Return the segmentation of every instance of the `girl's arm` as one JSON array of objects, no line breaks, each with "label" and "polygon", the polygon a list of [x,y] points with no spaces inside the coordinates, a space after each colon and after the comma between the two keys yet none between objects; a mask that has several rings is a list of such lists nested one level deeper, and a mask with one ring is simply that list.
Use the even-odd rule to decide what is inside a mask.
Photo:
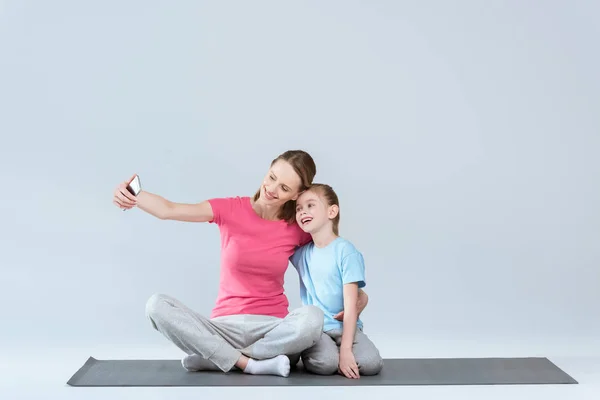
[{"label": "girl's arm", "polygon": [[357,283],[350,283],[343,286],[344,306],[343,332],[340,350],[345,349],[351,350],[355,335],[358,316],[357,304],[358,292],[358,287]]},{"label": "girl's arm", "polygon": [[[366,292],[362,289],[358,289],[357,311],[357,319],[363,311],[367,305],[369,300],[369,298]],[[339,321],[343,321],[344,319],[344,310],[340,311],[340,312],[333,316],[333,318]]]},{"label": "girl's arm", "polygon": [[358,293],[358,283],[349,283],[344,285],[343,289],[344,305],[343,330],[340,348],[340,359],[339,366],[340,372],[349,378],[358,378],[359,374],[358,367],[355,360],[353,352],[353,344],[355,336],[358,316],[358,309],[357,305]]}]

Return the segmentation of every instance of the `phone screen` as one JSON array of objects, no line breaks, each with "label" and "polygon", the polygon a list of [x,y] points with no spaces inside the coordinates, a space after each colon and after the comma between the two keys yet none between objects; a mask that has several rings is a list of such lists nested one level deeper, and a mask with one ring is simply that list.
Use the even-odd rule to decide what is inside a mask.
[{"label": "phone screen", "polygon": [[127,187],[128,191],[134,195],[137,196],[141,190],[141,184],[139,178],[140,177],[136,175],[134,179],[131,181]]}]

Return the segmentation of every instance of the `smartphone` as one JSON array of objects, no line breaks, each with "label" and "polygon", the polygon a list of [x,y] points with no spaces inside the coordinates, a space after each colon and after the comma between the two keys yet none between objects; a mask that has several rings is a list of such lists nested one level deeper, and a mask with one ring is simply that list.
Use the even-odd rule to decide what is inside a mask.
[{"label": "smartphone", "polygon": [[[126,188],[132,195],[137,196],[141,191],[141,183],[138,175],[137,174],[127,186]],[[123,209],[121,210],[125,211],[128,209]]]},{"label": "smartphone", "polygon": [[136,175],[129,184],[128,183],[127,189],[132,195],[137,196],[141,191],[141,183],[138,175]]}]

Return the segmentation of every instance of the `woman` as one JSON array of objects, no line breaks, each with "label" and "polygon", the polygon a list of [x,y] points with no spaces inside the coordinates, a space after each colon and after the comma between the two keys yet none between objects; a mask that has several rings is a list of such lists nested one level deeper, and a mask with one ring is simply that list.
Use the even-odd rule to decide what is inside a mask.
[{"label": "woman", "polygon": [[[317,343],[322,333],[324,316],[322,311],[314,306],[305,306],[288,313],[288,301],[283,289],[284,277],[290,257],[298,247],[309,242],[312,238],[295,223],[295,199],[310,186],[316,173],[315,163],[309,154],[300,150],[290,150],[273,160],[262,184],[253,197],[214,198],[195,204],[174,203],[160,196],[144,191],[133,197],[127,190],[127,181],[118,186],[114,193],[113,203],[123,209],[138,208],[160,219],[193,222],[206,222],[218,224],[221,235],[221,262],[220,285],[216,303],[209,318],[202,316],[170,296],[159,294],[152,295],[146,305],[146,313],[154,328],[188,354],[181,362],[188,371],[219,370],[227,372],[236,367],[249,374],[288,376],[290,371],[290,358],[297,362],[300,353]],[[363,291],[359,297],[359,312],[366,306],[367,298]]]}]

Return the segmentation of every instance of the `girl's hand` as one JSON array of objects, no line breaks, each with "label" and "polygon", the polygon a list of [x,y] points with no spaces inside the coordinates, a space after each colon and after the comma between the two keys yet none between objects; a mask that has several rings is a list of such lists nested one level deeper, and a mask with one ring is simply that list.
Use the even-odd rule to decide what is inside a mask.
[{"label": "girl's hand", "polygon": [[355,358],[351,349],[340,349],[340,353],[338,371],[340,373],[351,379],[359,379],[360,378],[358,367],[356,363]]},{"label": "girl's hand", "polygon": [[136,175],[134,174],[129,180],[125,181],[118,185],[113,194],[113,203],[117,206],[122,209],[130,209],[136,205],[137,201],[136,197],[131,194],[127,189],[127,187],[132,180]]}]

